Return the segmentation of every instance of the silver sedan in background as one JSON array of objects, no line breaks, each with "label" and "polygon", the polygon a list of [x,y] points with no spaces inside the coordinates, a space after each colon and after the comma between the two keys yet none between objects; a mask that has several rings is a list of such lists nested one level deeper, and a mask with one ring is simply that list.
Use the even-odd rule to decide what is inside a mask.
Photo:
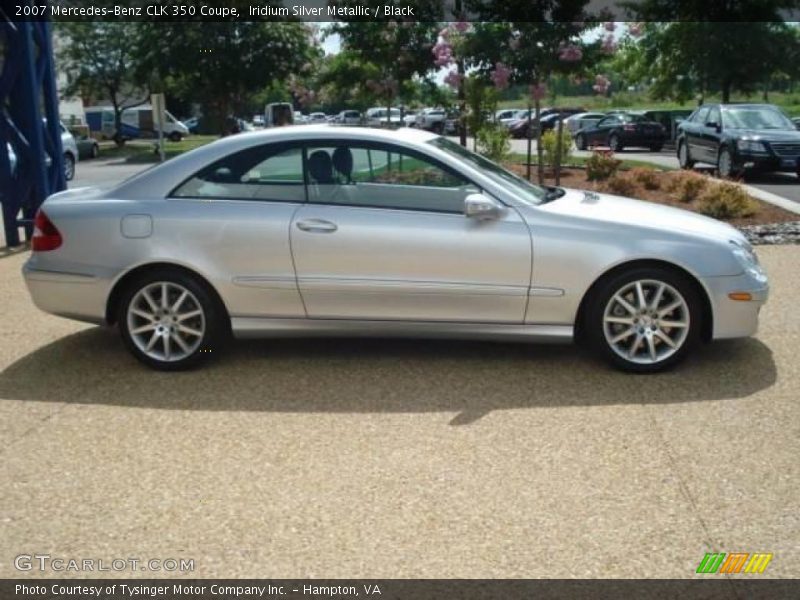
[{"label": "silver sedan in background", "polygon": [[44,311],[74,319],[119,326],[125,344],[138,359],[151,367],[169,370],[188,367],[209,356],[227,336],[389,335],[531,341],[581,341],[615,366],[635,372],[654,372],[674,365],[702,340],[748,336],[756,332],[758,312],[767,297],[767,279],[746,239],[729,225],[681,210],[620,197],[536,186],[450,141],[425,131],[308,126],[279,128],[228,137],[175,158],[109,189],[80,188],[50,196],[37,215],[31,255],[23,272],[33,300]]}]

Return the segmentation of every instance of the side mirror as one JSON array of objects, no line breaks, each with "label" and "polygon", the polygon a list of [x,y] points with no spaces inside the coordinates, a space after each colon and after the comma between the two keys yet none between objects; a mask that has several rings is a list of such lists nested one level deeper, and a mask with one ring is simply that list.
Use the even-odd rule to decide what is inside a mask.
[{"label": "side mirror", "polygon": [[706,125],[707,128],[710,128],[715,130],[718,131],[720,130],[720,124],[716,122],[707,122]]},{"label": "side mirror", "polygon": [[505,211],[504,205],[490,197],[480,193],[469,194],[465,199],[464,206],[464,213],[466,217],[481,220],[490,220],[500,218]]}]

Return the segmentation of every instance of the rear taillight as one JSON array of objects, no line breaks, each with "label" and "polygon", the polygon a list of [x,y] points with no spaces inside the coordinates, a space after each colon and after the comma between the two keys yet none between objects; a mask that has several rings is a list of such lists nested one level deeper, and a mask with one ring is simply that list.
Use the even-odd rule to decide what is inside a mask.
[{"label": "rear taillight", "polygon": [[56,226],[52,223],[43,210],[39,209],[35,216],[34,225],[34,231],[32,241],[32,250],[37,252],[54,250],[62,245],[62,237]]}]

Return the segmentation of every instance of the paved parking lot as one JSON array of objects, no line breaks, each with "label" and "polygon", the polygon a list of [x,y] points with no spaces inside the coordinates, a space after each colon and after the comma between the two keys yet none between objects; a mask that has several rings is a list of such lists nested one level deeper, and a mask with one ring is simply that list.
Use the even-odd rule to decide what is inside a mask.
[{"label": "paved parking lot", "polygon": [[43,574],[15,572],[12,559],[22,553],[81,558],[194,558],[194,577],[690,577],[706,551],[775,553],[767,575],[785,577],[800,575],[800,399],[798,247],[766,247],[759,251],[772,277],[773,297],[764,310],[758,338],[711,345],[677,371],[656,376],[633,376],[610,371],[573,348],[483,343],[368,340],[264,341],[237,344],[202,371],[173,374],[149,372],[126,354],[115,332],[43,315],[30,304],[19,272],[25,252],[0,253],[0,482],[0,577]]}]

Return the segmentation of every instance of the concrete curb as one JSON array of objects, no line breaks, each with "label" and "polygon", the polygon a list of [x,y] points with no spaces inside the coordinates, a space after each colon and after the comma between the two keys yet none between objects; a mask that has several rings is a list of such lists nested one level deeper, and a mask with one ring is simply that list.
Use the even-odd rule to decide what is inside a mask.
[{"label": "concrete curb", "polygon": [[747,193],[756,198],[765,202],[781,208],[790,212],[800,215],[800,203],[785,198],[773,193],[762,190],[746,184],[736,184],[741,186]]}]

